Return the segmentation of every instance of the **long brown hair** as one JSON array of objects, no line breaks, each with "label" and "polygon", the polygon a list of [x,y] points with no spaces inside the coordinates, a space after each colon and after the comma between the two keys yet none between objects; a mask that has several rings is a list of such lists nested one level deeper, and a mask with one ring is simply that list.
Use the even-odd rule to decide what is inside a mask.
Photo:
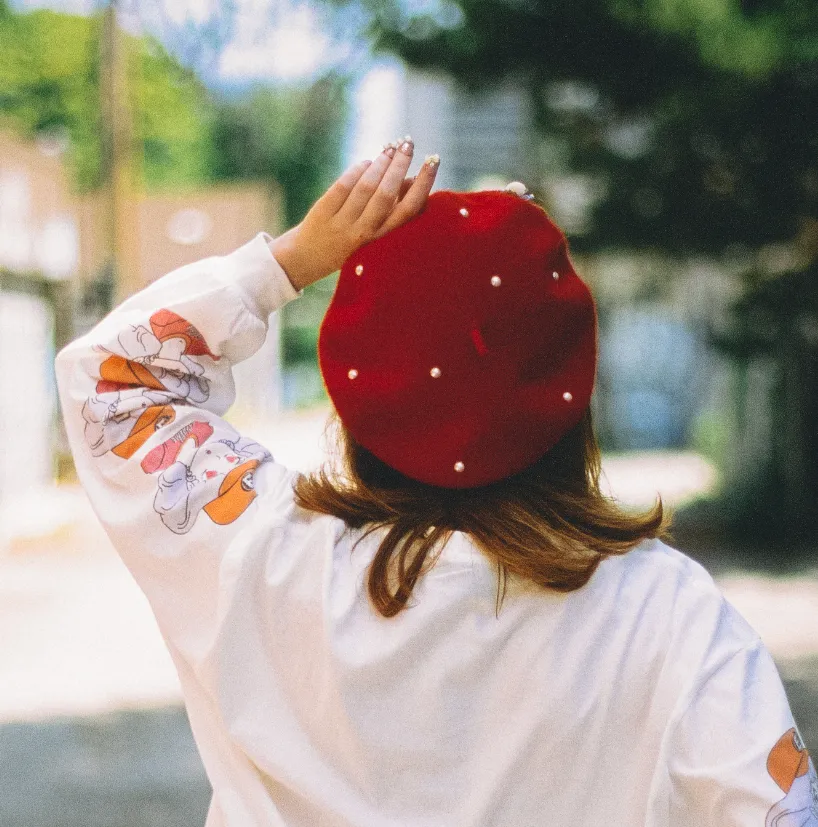
[{"label": "long brown hair", "polygon": [[446,489],[417,482],[392,469],[355,441],[335,415],[330,423],[336,427],[335,445],[340,449],[341,467],[324,467],[308,476],[300,475],[293,486],[297,504],[305,509],[338,517],[353,529],[368,527],[361,539],[379,528],[388,528],[368,571],[368,593],[376,611],[390,618],[405,608],[418,578],[432,567],[454,531],[465,532],[498,568],[497,610],[503,601],[508,574],[515,574],[544,588],[567,592],[584,586],[605,557],[626,553],[642,540],[663,535],[667,524],[660,498],[651,510],[638,514],[625,512],[599,490],[601,459],[589,413],[536,463],[515,475],[476,489]]}]

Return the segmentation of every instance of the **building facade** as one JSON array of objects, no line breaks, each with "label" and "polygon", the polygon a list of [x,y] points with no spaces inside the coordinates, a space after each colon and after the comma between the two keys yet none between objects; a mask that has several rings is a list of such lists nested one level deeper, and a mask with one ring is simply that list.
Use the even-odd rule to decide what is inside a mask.
[{"label": "building facade", "polygon": [[54,144],[23,141],[10,133],[0,133],[0,509],[13,511],[52,481],[54,475],[56,398],[51,366],[58,337],[64,335],[70,319],[70,291],[66,289],[79,270],[79,217],[66,169]]}]

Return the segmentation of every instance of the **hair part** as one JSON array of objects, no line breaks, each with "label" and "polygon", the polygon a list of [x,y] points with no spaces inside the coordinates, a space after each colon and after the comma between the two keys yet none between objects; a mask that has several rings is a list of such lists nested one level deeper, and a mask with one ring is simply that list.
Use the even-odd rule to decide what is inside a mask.
[{"label": "hair part", "polygon": [[600,491],[601,456],[588,410],[579,423],[537,462],[511,477],[478,488],[450,489],[425,484],[409,478],[382,462],[353,438],[335,415],[332,420],[338,432],[335,444],[340,450],[340,468],[324,467],[310,475],[299,475],[294,484],[296,504],[308,510],[337,517],[353,529],[366,529],[359,541],[378,529],[388,529],[368,570],[368,595],[374,607],[382,616],[393,617],[406,607],[419,578],[434,566],[447,541],[456,530],[468,534],[479,548],[498,568],[497,612],[503,603],[508,575],[515,575],[545,588],[568,593],[585,585],[605,557],[625,554],[644,539],[664,536],[668,524],[660,497],[653,508],[643,513],[628,513]]}]

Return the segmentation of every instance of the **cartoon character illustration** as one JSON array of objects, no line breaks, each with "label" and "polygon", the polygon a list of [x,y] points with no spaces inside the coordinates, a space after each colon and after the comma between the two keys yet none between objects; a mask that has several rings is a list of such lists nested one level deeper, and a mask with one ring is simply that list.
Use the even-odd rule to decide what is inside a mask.
[{"label": "cartoon character illustration", "polygon": [[209,422],[199,420],[187,424],[167,440],[150,451],[142,461],[141,466],[146,473],[159,473],[157,493],[153,505],[165,525],[174,533],[184,534],[192,528],[200,512],[204,511],[213,522],[222,525],[231,523],[244,513],[255,498],[254,475],[259,465],[270,458],[269,453],[255,441],[241,437],[224,423],[219,422],[217,427],[224,431],[224,436],[213,440],[214,428]]},{"label": "cartoon character illustration", "polygon": [[[197,357],[205,356],[217,360],[202,336],[187,320],[164,308],[150,316],[149,326],[135,325],[117,335],[117,349],[99,348],[107,355],[100,364],[96,393],[84,403],[85,436],[95,457],[111,452],[124,459],[130,458],[162,427],[176,421],[179,404],[200,405],[209,398],[210,388]],[[227,525],[238,518],[256,497],[254,478],[257,467],[271,455],[255,441],[240,437],[230,426],[218,420],[213,424],[221,432],[214,438],[214,426],[205,419],[190,421],[145,454],[139,465],[146,474],[158,474],[158,487],[153,506],[164,524],[174,533],[184,534],[192,528],[201,510],[216,524]]]},{"label": "cartoon character illustration", "polygon": [[83,405],[82,414],[85,421],[85,437],[91,448],[92,455],[100,456],[110,451],[122,458],[128,459],[161,427],[174,421],[176,413],[171,404],[174,400],[173,394],[166,391],[145,390],[138,388],[91,396]]},{"label": "cartoon character illustration", "polygon": [[133,326],[118,335],[119,352],[105,351],[110,354],[100,365],[100,378],[96,387],[97,394],[102,394],[140,387],[172,393],[177,399],[199,405],[208,399],[210,387],[203,375],[204,369],[194,357],[208,356],[215,361],[219,358],[212,353],[201,334],[187,321],[171,311],[164,309],[153,314],[149,319],[150,328],[140,325]]},{"label": "cartoon character illustration", "polygon": [[818,776],[814,765],[795,727],[784,733],[772,749],[768,757],[767,768],[770,775],[786,796],[775,804],[767,814],[765,827],[818,827]]}]

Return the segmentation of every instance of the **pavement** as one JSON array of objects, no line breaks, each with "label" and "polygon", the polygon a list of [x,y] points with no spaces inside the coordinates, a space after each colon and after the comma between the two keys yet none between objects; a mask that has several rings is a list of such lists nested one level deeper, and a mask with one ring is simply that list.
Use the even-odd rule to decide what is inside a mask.
[{"label": "pavement", "polygon": [[[65,484],[40,493],[33,504],[20,501],[0,512],[0,759],[0,827],[202,827],[210,792],[185,717],[175,671],[144,597],[108,543],[80,487]],[[725,594],[758,632],[776,659],[808,748],[818,756],[818,563],[787,575],[746,569],[733,558],[714,573]],[[604,463],[607,490],[628,505],[650,504],[658,490],[671,507],[712,493],[719,482],[715,470],[701,457],[689,453],[610,456]],[[283,417],[275,423],[243,429],[267,445],[280,461],[305,471],[324,459],[321,437],[327,411],[319,409]]]}]

